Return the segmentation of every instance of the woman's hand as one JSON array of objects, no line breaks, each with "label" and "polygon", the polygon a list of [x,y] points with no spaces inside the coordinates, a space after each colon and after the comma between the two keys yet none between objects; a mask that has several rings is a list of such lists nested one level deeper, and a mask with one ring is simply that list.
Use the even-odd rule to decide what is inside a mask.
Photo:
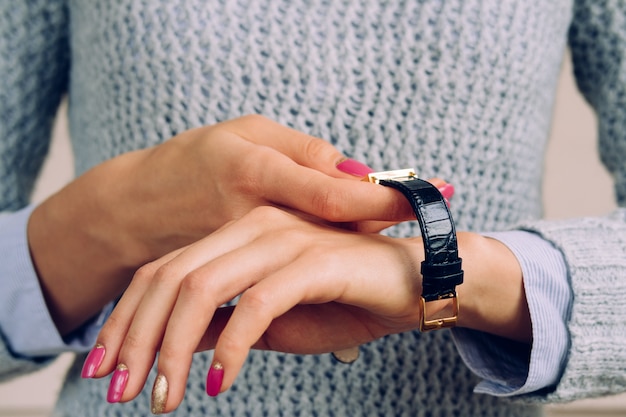
[{"label": "woman's hand", "polygon": [[[90,355],[86,363],[91,375],[104,376],[117,368],[112,379],[108,399],[112,402],[131,400],[141,391],[158,350],[159,354],[155,412],[172,411],[182,400],[193,352],[215,346],[214,365],[209,373],[207,391],[214,395],[232,385],[251,347],[298,353],[324,353],[352,347],[387,335],[417,328],[420,322],[419,297],[421,293],[420,264],[423,258],[421,239],[395,239],[375,234],[356,233],[310,222],[279,209],[263,206],[200,241],[141,268],[99,335],[98,355]],[[467,319],[461,323],[482,330],[500,330],[520,335],[509,325],[526,311],[520,274],[515,258],[497,242],[467,233],[459,240],[476,248],[460,255],[477,254],[485,261],[485,249],[498,256],[485,267],[469,267],[470,277],[480,277],[500,262],[505,266],[498,271],[500,284],[475,298],[488,297],[500,291],[495,307],[500,309],[494,323],[489,312],[483,320],[483,307],[474,306],[472,288],[485,289],[470,282],[461,298]],[[242,294],[236,308],[217,310],[220,305]]]},{"label": "woman's hand", "polygon": [[227,222],[239,218],[257,206],[283,206],[332,222],[350,222],[368,219],[398,221],[411,217],[411,208],[390,190],[355,181],[358,177],[338,170],[337,166],[344,158],[334,147],[322,140],[280,125],[260,116],[247,116],[235,120],[187,131],[158,146],[125,154],[97,166],[74,181],[34,210],[29,222],[28,237],[32,256],[50,312],[61,333],[66,335],[91,317],[126,288],[134,271],[140,266],[169,252],[206,236]]},{"label": "woman's hand", "polygon": [[[419,269],[420,253],[406,240],[342,230],[310,222],[283,210],[270,207],[260,207],[196,243],[140,268],[97,339],[107,352],[97,376],[107,375],[122,363],[129,371],[116,372],[111,384],[110,401],[127,401],[135,397],[143,387],[149,370],[159,349],[159,371],[170,384],[166,411],[175,408],[182,399],[193,352],[197,349],[218,307],[242,294],[233,314],[217,342],[215,357],[224,367],[224,389],[232,384],[250,349],[262,336],[273,320],[299,304],[323,304],[336,310],[334,320],[325,326],[303,329],[301,336],[309,339],[304,353],[320,353],[357,345],[385,335],[414,328],[419,322],[418,299],[421,292],[419,280],[415,278]],[[129,375],[127,385],[120,390],[119,378]]]}]

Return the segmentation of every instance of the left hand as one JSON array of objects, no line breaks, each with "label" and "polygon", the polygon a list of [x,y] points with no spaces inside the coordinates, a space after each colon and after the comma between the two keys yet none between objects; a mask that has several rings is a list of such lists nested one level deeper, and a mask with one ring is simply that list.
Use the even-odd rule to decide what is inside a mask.
[{"label": "left hand", "polygon": [[[232,385],[251,348],[306,354],[331,352],[359,345],[387,335],[418,328],[420,320],[419,298],[421,294],[420,264],[424,256],[421,238],[402,239],[345,230],[309,221],[277,208],[260,207],[194,244],[171,253],[139,270],[101,332],[98,341],[107,350],[96,376],[108,375],[119,363],[128,366],[128,379],[115,401],[129,401],[139,394],[159,350],[158,372],[168,380],[168,394],[164,412],[171,411],[182,401],[193,353],[215,347],[214,360],[223,366],[222,392]],[[465,282],[457,289],[463,306],[458,325],[524,341],[529,341],[530,324],[519,265],[513,254],[500,242],[470,233],[458,233],[460,254],[464,260]],[[239,295],[240,299],[234,309],[218,308]],[[119,382],[114,374],[112,386]]]},{"label": "left hand", "polygon": [[[143,387],[150,368],[159,349],[159,372],[166,376],[169,383],[167,410],[175,408],[182,399],[193,352],[197,350],[218,307],[241,294],[241,298],[217,341],[214,358],[224,366],[223,391],[232,384],[250,349],[263,337],[261,344],[273,349],[303,353],[323,353],[355,346],[386,335],[417,328],[420,318],[418,304],[421,288],[418,271],[424,249],[412,239],[396,239],[374,234],[357,233],[310,222],[282,210],[270,207],[260,207],[196,243],[166,256],[140,269],[101,332],[98,342],[106,347],[106,357],[97,374],[103,376],[113,371],[119,362],[129,368],[129,377],[121,402],[135,397]],[[320,306],[313,314],[305,313],[307,306],[300,307],[310,320],[295,339],[282,336],[278,318],[299,304]],[[262,336],[272,323],[272,332]]]}]

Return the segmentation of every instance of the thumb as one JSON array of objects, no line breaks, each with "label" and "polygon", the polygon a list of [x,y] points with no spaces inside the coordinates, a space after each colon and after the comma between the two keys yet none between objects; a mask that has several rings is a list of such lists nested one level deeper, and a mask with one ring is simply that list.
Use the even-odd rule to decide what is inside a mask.
[{"label": "thumb", "polygon": [[298,164],[324,173],[332,177],[345,178],[363,177],[372,171],[369,167],[347,158],[327,141],[285,126],[260,115],[249,115],[225,122],[221,125],[230,131],[255,144],[272,148],[285,155]]},{"label": "thumb", "polygon": [[[398,219],[394,221],[384,221],[368,220],[345,223],[343,227],[350,230],[367,233],[378,233],[387,228],[399,223],[403,219]],[[427,181],[436,186],[445,199],[446,202],[450,208],[450,201],[455,191],[453,185],[440,178],[432,178]],[[405,202],[403,197],[398,196],[403,203]]]}]

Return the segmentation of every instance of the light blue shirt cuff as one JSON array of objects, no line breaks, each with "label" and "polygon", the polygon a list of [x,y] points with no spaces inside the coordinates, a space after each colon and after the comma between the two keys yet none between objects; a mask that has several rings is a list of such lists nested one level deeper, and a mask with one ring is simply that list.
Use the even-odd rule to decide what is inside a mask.
[{"label": "light blue shirt cuff", "polygon": [[106,307],[99,316],[82,327],[64,340],[58,332],[47,308],[30,254],[27,236],[27,223],[34,206],[29,206],[14,213],[3,213],[0,217],[0,289],[0,328],[5,337],[12,352],[15,356],[30,357],[52,356],[67,351],[82,352],[91,348],[104,321],[112,309],[112,304]]},{"label": "light blue shirt cuff", "polygon": [[532,325],[533,342],[531,346],[519,343],[482,332],[461,328],[453,329],[454,339],[461,356],[470,369],[483,379],[475,388],[475,392],[499,396],[517,396],[555,387],[563,372],[570,343],[567,322],[573,300],[573,296],[568,280],[567,269],[562,253],[547,241],[536,234],[524,231],[510,231],[485,234],[504,243],[516,256],[521,265]]}]

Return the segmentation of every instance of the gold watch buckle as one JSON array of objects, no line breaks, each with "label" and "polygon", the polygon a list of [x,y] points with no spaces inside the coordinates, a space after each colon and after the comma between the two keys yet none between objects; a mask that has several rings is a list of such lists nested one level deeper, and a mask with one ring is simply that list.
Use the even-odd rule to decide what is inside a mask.
[{"label": "gold watch buckle", "polygon": [[372,183],[378,184],[382,180],[407,181],[417,178],[417,176],[414,168],[408,168],[404,169],[386,171],[374,172],[367,175],[362,181],[368,181]]},{"label": "gold watch buckle", "polygon": [[427,320],[428,315],[427,312],[426,304],[441,301],[441,299],[428,302],[422,297],[420,297],[420,306],[422,313],[420,324],[420,331],[424,332],[446,328],[451,328],[456,326],[458,320],[459,304],[457,296],[453,295],[454,296],[444,299],[451,300],[452,313],[448,316],[444,315],[449,308],[447,307],[442,310],[442,317],[437,317]]}]

